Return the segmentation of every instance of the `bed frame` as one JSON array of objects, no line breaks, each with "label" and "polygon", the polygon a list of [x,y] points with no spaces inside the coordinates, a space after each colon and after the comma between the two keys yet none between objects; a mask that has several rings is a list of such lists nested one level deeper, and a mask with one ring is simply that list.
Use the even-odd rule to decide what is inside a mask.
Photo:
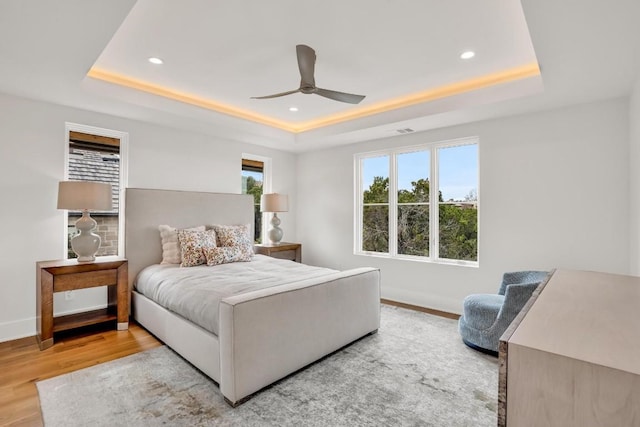
[{"label": "bed frame", "polygon": [[[221,300],[219,314],[219,337],[155,303],[137,292],[132,291],[132,314],[137,321],[166,344],[218,383],[225,400],[232,406],[239,404],[261,389],[356,340],[378,330],[380,319],[380,279],[378,269],[360,268],[234,296]],[[253,196],[230,194],[143,189],[125,189],[125,253],[129,263],[129,283],[131,288],[139,271],[148,265],[160,263],[162,256],[158,225],[167,224],[180,228],[200,225],[225,224],[253,224]]]}]

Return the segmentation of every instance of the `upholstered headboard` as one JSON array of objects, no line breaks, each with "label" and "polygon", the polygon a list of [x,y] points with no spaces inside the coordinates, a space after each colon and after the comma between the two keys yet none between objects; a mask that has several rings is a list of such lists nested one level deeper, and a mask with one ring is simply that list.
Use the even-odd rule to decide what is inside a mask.
[{"label": "upholstered headboard", "polygon": [[125,193],[125,256],[128,260],[129,286],[131,287],[137,274],[148,265],[160,263],[162,259],[161,241],[158,226],[164,224],[179,228],[202,225],[225,224],[250,224],[253,230],[254,218],[254,206],[253,197],[249,195],[163,190],[126,188]]}]

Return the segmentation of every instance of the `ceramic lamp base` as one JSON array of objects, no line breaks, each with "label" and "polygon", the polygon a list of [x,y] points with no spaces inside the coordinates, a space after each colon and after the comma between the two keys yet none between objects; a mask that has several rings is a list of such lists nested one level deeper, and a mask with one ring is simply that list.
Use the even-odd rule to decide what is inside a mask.
[{"label": "ceramic lamp base", "polygon": [[71,246],[73,250],[78,256],[78,262],[91,262],[95,261],[95,255],[100,248],[101,240],[100,236],[92,232],[95,228],[97,224],[95,220],[91,218],[87,210],[84,210],[82,216],[75,224],[75,226],[79,233],[71,239]]},{"label": "ceramic lamp base", "polygon": [[268,232],[269,239],[272,244],[279,244],[283,236],[283,230],[279,227],[281,220],[277,217],[277,213],[273,213],[273,216],[270,222],[271,226],[270,230]]}]

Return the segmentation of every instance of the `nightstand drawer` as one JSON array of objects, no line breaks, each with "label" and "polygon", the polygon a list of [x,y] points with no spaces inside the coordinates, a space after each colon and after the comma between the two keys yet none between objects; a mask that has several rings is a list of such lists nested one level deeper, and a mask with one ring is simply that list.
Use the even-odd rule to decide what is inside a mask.
[{"label": "nightstand drawer", "polygon": [[76,273],[60,275],[54,277],[53,292],[61,292],[69,290],[75,290],[94,287],[112,285],[117,284],[117,269],[110,269],[110,270]]},{"label": "nightstand drawer", "polygon": [[278,244],[273,245],[261,244],[255,245],[255,253],[272,257],[274,258],[290,260],[297,262],[301,262],[301,244],[297,243],[291,243],[283,242]]},{"label": "nightstand drawer", "polygon": [[285,250],[287,251],[283,251],[275,252],[276,251],[271,252],[270,256],[274,258],[291,260],[294,261],[296,260],[296,251],[294,250]]}]

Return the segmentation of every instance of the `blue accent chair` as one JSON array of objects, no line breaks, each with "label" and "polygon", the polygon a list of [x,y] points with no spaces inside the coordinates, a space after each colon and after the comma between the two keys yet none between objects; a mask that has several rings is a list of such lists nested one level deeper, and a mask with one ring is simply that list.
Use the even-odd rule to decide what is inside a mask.
[{"label": "blue accent chair", "polygon": [[463,304],[463,313],[459,320],[459,329],[463,342],[470,347],[489,354],[497,355],[499,339],[504,332],[522,309],[540,283],[546,279],[550,272],[543,271],[521,271],[505,273],[498,294],[473,294],[466,297]]}]

